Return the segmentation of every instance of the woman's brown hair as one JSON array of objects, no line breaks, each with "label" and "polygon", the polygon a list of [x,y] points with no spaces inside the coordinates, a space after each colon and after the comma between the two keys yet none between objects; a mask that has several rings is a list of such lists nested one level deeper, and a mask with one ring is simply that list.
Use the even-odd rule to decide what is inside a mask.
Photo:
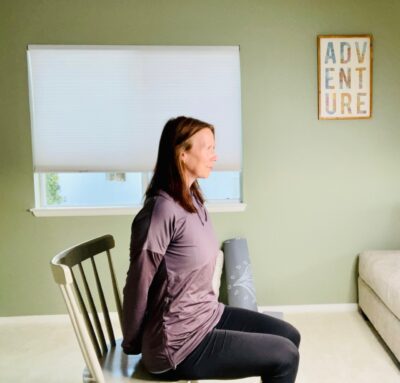
[{"label": "woman's brown hair", "polygon": [[194,118],[181,116],[170,119],[165,125],[162,132],[159,144],[158,156],[154,170],[154,174],[146,191],[145,196],[146,200],[156,195],[159,190],[164,190],[186,210],[192,213],[196,212],[190,192],[202,203],[204,203],[204,198],[197,180],[192,183],[189,191],[186,186],[182,165],[179,157],[182,150],[190,150],[192,145],[190,138],[199,131],[205,128],[210,129],[214,134],[214,128],[212,125]]}]

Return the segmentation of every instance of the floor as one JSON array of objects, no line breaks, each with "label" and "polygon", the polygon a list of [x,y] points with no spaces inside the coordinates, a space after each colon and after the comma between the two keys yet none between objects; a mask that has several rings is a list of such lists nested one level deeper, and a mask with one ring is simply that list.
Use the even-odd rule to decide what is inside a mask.
[{"label": "floor", "polygon": [[[292,312],[284,313],[284,319],[297,327],[303,336],[300,351],[301,358],[299,372],[296,383],[400,383],[400,366],[362,315],[357,310],[344,312]],[[0,382],[64,383],[81,382],[81,372],[83,368],[83,361],[71,326],[66,316],[47,316],[45,317],[32,317],[0,318]]]},{"label": "floor", "polygon": [[297,382],[298,383],[400,383],[400,366],[376,332],[358,311],[342,312],[301,313],[285,314],[285,319],[299,329],[302,335],[302,341],[300,349],[300,365]]}]

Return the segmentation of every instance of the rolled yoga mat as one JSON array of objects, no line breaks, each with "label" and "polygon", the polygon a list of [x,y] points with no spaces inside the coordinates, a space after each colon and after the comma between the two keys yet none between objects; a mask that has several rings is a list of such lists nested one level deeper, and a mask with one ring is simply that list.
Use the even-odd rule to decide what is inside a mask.
[{"label": "rolled yoga mat", "polygon": [[243,238],[233,238],[223,242],[224,262],[226,278],[228,305],[258,311],[254,286],[248,250],[247,241]]},{"label": "rolled yoga mat", "polygon": [[[233,238],[223,242],[224,262],[227,290],[227,298],[229,306],[239,307],[249,309],[258,312],[255,290],[251,268],[248,248],[246,238]],[[283,319],[283,313],[275,311],[266,311],[263,313],[280,319]]]}]

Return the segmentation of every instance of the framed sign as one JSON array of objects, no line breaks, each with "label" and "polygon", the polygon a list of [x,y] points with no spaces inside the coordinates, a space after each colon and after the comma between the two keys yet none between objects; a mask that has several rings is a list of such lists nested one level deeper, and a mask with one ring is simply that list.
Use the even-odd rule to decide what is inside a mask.
[{"label": "framed sign", "polygon": [[318,119],[363,119],[370,118],[372,113],[372,35],[318,35],[317,40],[318,62]]}]

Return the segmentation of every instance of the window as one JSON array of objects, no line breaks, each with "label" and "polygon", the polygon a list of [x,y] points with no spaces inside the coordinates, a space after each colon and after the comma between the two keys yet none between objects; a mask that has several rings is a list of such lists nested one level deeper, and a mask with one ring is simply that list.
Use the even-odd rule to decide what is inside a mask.
[{"label": "window", "polygon": [[[58,207],[132,206],[139,206],[142,202],[142,198],[144,194],[152,173],[42,173],[38,175],[41,193],[40,198],[40,206],[45,208]],[[206,198],[209,202],[240,202],[240,174],[236,172],[213,172],[208,179],[200,179],[199,183]]]},{"label": "window", "polygon": [[28,52],[29,83],[36,209],[68,208],[121,207],[139,207],[156,159],[159,139],[162,128],[169,118],[179,115],[188,115],[210,122],[216,127],[216,142],[218,157],[215,170],[208,179],[199,181],[210,206],[217,203],[241,203],[241,116],[239,47],[79,46],[51,46],[29,45]]}]

